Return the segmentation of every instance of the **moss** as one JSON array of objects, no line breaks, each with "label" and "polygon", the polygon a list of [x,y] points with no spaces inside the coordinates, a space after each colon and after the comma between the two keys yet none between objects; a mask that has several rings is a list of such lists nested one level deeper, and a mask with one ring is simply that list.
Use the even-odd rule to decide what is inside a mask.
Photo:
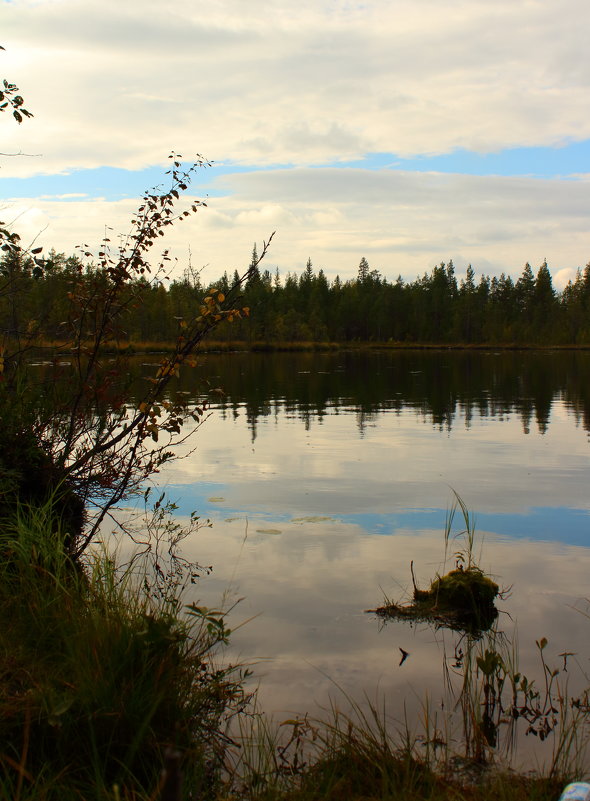
[{"label": "moss", "polygon": [[405,605],[389,603],[373,611],[383,617],[407,620],[420,620],[434,623],[441,626],[472,632],[484,631],[490,628],[498,613],[494,603],[499,591],[499,586],[476,566],[465,569],[456,569],[433,580],[428,591],[414,587],[414,598],[412,603]]},{"label": "moss", "polygon": [[[441,577],[437,577],[431,584],[430,590],[421,599],[425,601],[431,601],[435,607],[444,609],[448,608],[467,612],[488,608],[493,605],[499,590],[498,585],[477,567],[473,567],[466,569],[456,569]],[[417,590],[418,594],[423,595],[421,591]]]}]

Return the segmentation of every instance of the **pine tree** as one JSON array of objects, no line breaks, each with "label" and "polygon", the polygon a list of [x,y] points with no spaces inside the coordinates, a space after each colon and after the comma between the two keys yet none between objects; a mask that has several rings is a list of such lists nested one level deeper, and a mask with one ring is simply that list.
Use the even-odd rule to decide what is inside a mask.
[{"label": "pine tree", "polygon": [[535,286],[535,280],[532,269],[527,261],[521,276],[516,283],[516,295],[520,311],[528,312],[531,308],[533,301]]},{"label": "pine tree", "polygon": [[258,266],[259,258],[257,252],[257,248],[256,243],[254,243],[250,263],[248,267],[249,275],[246,285],[246,290],[252,288],[260,282],[260,272]]},{"label": "pine tree", "polygon": [[360,284],[366,283],[369,277],[370,270],[369,268],[369,264],[363,255],[359,264],[358,271],[358,275],[357,279]]}]

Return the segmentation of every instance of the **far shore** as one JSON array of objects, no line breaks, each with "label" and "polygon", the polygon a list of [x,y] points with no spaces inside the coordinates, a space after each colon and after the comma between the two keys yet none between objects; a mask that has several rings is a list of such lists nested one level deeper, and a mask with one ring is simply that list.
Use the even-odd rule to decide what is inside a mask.
[{"label": "far shore", "polygon": [[[338,351],[421,350],[493,351],[550,351],[554,350],[577,351],[590,351],[590,344],[542,344],[482,342],[478,343],[370,341],[317,342],[309,341],[230,341],[204,340],[198,349],[202,352],[317,352]],[[107,342],[101,352],[126,354],[165,353],[174,353],[178,343],[163,341],[122,341]],[[71,352],[71,347],[67,342],[53,341],[47,341],[31,346],[32,352]]]}]

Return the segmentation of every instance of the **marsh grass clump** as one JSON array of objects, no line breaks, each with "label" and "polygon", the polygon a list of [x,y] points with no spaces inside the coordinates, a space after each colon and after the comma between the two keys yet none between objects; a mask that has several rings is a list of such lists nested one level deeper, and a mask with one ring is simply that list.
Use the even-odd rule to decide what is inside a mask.
[{"label": "marsh grass clump", "polygon": [[[447,516],[444,533],[444,566],[447,562],[450,540],[463,539],[463,547],[455,552],[455,568],[434,578],[426,591],[417,586],[411,562],[412,581],[414,589],[412,602],[408,604],[399,604],[387,599],[384,605],[372,611],[385,618],[428,621],[444,626],[474,633],[489,630],[498,613],[494,603],[500,592],[498,584],[485,574],[477,564],[474,554],[475,546],[475,521],[460,496],[454,492],[455,499]],[[453,522],[457,509],[461,510],[465,527],[453,536]]]},{"label": "marsh grass clump", "polygon": [[413,620],[429,621],[442,626],[470,632],[487,631],[499,614],[494,602],[499,593],[499,586],[476,566],[466,569],[455,569],[442,576],[438,576],[432,581],[429,590],[421,590],[415,586],[413,602],[406,604],[399,604],[389,600],[382,606],[374,610],[380,617]]},{"label": "marsh grass clump", "polygon": [[57,525],[38,509],[22,507],[17,518],[0,522],[0,552],[10,552],[11,558],[0,563],[0,798],[114,798],[113,787],[118,786],[122,798],[156,797],[165,760],[171,751],[179,754],[181,772],[200,798],[213,795],[221,774],[227,740],[224,733],[226,721],[248,701],[241,685],[243,675],[237,668],[217,666],[215,655],[230,635],[221,613],[193,605],[183,605],[177,587],[165,595],[149,592],[149,576],[131,572],[120,573],[111,557],[101,552],[88,559],[84,568],[73,568],[57,537],[47,537],[47,525],[55,532]]},{"label": "marsh grass clump", "polygon": [[381,703],[377,704],[366,699],[361,705],[347,697],[347,714],[334,706],[320,719],[305,717],[286,720],[273,725],[263,718],[248,718],[254,728],[241,732],[241,742],[250,744],[240,752],[240,762],[230,784],[232,801],[320,801],[476,801],[556,801],[563,787],[575,772],[552,771],[548,776],[532,773],[524,775],[455,757],[450,743],[444,740],[445,733],[430,723],[422,734],[416,734],[406,723],[392,720]]},{"label": "marsh grass clump", "polygon": [[260,801],[356,801],[374,799],[409,799],[444,798],[445,781],[426,761],[413,751],[415,745],[410,736],[399,736],[396,728],[381,709],[370,702],[362,705],[346,697],[350,712],[345,714],[334,704],[320,720],[307,715],[275,723],[262,716],[242,721],[240,741],[244,744],[232,778],[233,799]]}]

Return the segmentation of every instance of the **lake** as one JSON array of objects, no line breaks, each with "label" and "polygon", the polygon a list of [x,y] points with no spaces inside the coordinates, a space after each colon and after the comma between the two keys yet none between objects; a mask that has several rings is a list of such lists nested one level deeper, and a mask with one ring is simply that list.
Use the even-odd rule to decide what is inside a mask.
[{"label": "lake", "polygon": [[[477,562],[505,590],[497,625],[521,671],[543,688],[545,677],[537,641],[548,639],[543,655],[549,667],[561,670],[554,681],[570,680],[569,692],[575,694],[588,684],[590,620],[586,616],[590,569],[590,353],[584,352],[405,351],[205,355],[199,368],[182,376],[183,389],[201,398],[207,381],[211,390],[211,416],[194,436],[194,452],[162,471],[161,484],[184,515],[194,510],[213,523],[185,544],[185,555],[213,568],[194,591],[203,604],[231,609],[229,626],[245,623],[232,634],[230,658],[254,664],[260,706],[278,720],[307,712],[318,714],[332,703],[345,710],[351,699],[363,705],[367,698],[385,706],[391,719],[419,733],[426,704],[448,739],[459,738],[445,719],[452,715],[470,651],[490,647],[485,637],[480,641],[426,623],[386,622],[365,611],[381,605],[385,596],[398,601],[412,597],[411,562],[420,587],[455,566],[454,553],[464,546],[463,538],[452,541],[445,563],[443,530],[455,490],[475,516]],[[551,735],[544,745],[523,719],[517,760],[527,765],[550,759]]]}]

